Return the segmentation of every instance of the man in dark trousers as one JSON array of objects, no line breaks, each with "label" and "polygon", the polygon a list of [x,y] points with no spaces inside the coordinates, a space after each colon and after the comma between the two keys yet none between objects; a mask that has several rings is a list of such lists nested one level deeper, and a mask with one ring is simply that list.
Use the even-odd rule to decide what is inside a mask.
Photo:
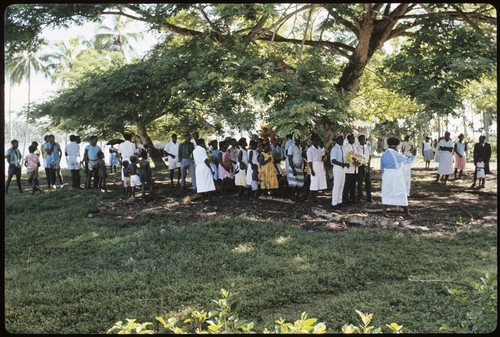
[{"label": "man in dark trousers", "polygon": [[[479,158],[481,158],[485,164],[485,174],[490,174],[489,162],[491,158],[491,146],[486,140],[485,136],[481,135],[479,138],[479,142],[474,145],[473,154],[474,165],[476,166]],[[477,178],[476,174],[477,170],[475,170],[474,175],[474,179],[471,188],[474,188],[476,183]],[[482,185],[478,187],[484,187],[484,181]]]}]

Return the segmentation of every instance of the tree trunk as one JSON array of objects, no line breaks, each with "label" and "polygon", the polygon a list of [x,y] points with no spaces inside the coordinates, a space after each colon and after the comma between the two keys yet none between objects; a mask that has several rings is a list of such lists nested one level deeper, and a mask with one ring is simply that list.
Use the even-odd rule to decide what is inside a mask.
[{"label": "tree trunk", "polygon": [[376,18],[382,4],[369,4],[367,3],[363,5],[365,10],[362,19],[355,24],[355,32],[358,38],[358,44],[350,58],[348,64],[344,69],[341,77],[337,85],[337,91],[349,93],[351,98],[355,95],[359,89],[360,81],[366,66],[376,51],[381,49],[385,42],[392,38],[393,29],[399,18],[403,16],[409,9],[409,4],[399,4],[392,12],[388,13],[381,19]]},{"label": "tree trunk", "polygon": [[138,132],[136,136],[138,137],[145,148],[147,148],[148,154],[150,158],[154,163],[154,167],[158,169],[163,167],[167,167],[162,157],[162,149],[156,149],[151,139],[148,135],[145,126],[137,125]]}]

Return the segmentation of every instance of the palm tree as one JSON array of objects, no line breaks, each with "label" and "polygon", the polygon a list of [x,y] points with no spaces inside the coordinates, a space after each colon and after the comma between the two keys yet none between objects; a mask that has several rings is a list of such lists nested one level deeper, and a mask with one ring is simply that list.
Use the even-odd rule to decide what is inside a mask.
[{"label": "palm tree", "polygon": [[[6,59],[5,64],[6,73],[9,77],[11,86],[14,84],[20,85],[26,79],[28,86],[27,96],[26,131],[28,127],[31,101],[31,79],[32,71],[37,72],[42,71],[44,75],[48,75],[42,59],[37,54],[35,48],[29,48],[28,50],[24,50],[19,53],[13,58]],[[24,150],[27,140],[28,132],[25,132],[23,150],[23,158],[24,156]],[[11,128],[12,126],[12,119],[11,121]],[[9,109],[9,115],[10,113],[10,107]]]},{"label": "palm tree", "polygon": [[82,51],[86,48],[82,43],[80,37],[70,38],[68,41],[58,41],[52,45],[52,51],[42,57],[46,62],[47,70],[51,72],[51,77],[52,83],[60,82],[61,86],[69,87],[69,81],[66,75],[71,72],[76,61]]},{"label": "palm tree", "polygon": [[112,21],[110,25],[107,25],[103,23],[96,29],[95,39],[93,40],[95,50],[101,50],[118,51],[122,53],[128,62],[133,57],[137,55],[131,43],[137,41],[141,35],[137,31],[134,26],[135,22],[129,18],[119,15],[111,17]]}]

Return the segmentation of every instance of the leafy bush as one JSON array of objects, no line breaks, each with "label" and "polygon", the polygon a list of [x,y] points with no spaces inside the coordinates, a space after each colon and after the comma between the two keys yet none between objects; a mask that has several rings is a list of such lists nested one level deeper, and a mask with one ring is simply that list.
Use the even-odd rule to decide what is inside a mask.
[{"label": "leafy bush", "polygon": [[481,277],[479,281],[473,282],[467,287],[463,287],[460,289],[447,289],[454,296],[456,300],[466,303],[468,307],[473,309],[466,314],[466,318],[462,322],[462,326],[466,332],[475,333],[489,333],[494,331],[497,325],[497,279],[488,273],[483,277]]},{"label": "leafy bush", "polygon": [[[221,289],[221,298],[213,301],[216,305],[216,309],[209,311],[192,311],[188,316],[183,319],[171,318],[165,319],[159,316],[155,318],[161,324],[157,333],[171,333],[178,334],[195,333],[200,334],[204,333],[217,334],[256,333],[254,323],[239,319],[238,313],[240,306],[240,300],[227,290]],[[328,332],[324,323],[317,323],[317,318],[308,318],[306,312],[303,312],[299,320],[292,323],[281,319],[275,321],[274,329],[270,330],[265,327],[261,333],[270,334],[323,334]],[[108,333],[129,334],[152,334],[156,332],[146,327],[154,325],[152,322],[141,323],[137,323],[135,319],[126,319],[126,324],[121,321],[117,322],[113,327],[108,330]],[[370,325],[373,314],[366,314],[356,310],[362,321],[363,325],[359,326],[350,325],[344,325],[342,329],[344,333],[382,333],[382,328],[376,328]],[[394,333],[402,333],[402,327],[395,323],[385,325],[388,329]]]}]

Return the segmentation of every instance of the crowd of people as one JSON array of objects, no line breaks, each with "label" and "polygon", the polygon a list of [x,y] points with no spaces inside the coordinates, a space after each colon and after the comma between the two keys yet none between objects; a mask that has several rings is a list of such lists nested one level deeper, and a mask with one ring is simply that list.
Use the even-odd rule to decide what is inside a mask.
[{"label": "crowd of people", "polygon": [[[183,142],[179,142],[177,135],[173,134],[163,149],[163,154],[167,161],[171,186],[175,186],[175,177],[182,193],[188,193],[186,178],[190,177],[192,191],[200,195],[203,201],[211,201],[214,193],[227,194],[236,191],[239,196],[247,195],[251,200],[258,200],[261,195],[275,195],[276,191],[286,185],[290,198],[296,201],[307,198],[309,202],[316,203],[318,191],[327,190],[327,180],[332,178],[331,210],[340,210],[349,203],[372,202],[371,173],[371,160],[372,152],[365,135],[338,135],[334,140],[333,146],[327,151],[321,138],[316,133],[307,139],[289,134],[282,142],[276,137],[256,137],[249,140],[243,137],[238,140],[229,137],[221,141],[213,140],[207,143],[196,131],[193,135],[185,133]],[[64,188],[64,182],[59,161],[65,156],[71,177],[71,188],[81,189],[80,170],[84,171],[85,179],[83,189],[107,191],[106,180],[108,173],[104,152],[98,144],[98,136],[91,136],[84,150],[83,158],[80,158],[80,138],[74,134],[69,137],[70,141],[63,150],[53,135],[47,135],[39,151],[37,142],[32,143],[25,158],[21,158],[18,140],[13,140],[5,156],[9,165],[5,193],[15,175],[18,188],[22,193],[21,170],[23,159],[32,193],[41,192],[38,173],[39,167],[43,165],[46,175],[48,189]],[[387,149],[381,156],[380,169],[382,176],[382,214],[387,217],[387,206],[402,206],[407,216],[411,217],[408,206],[411,187],[411,168],[416,156],[417,148],[411,141],[409,136],[404,136],[402,143],[398,137],[387,138]],[[154,197],[152,174],[148,151],[144,148],[137,148],[130,134],[125,134],[123,141],[109,149],[109,170],[116,173],[119,166],[123,197],[135,197],[136,190],[140,189],[142,198],[146,200],[146,189]],[[434,160],[438,162],[436,182],[447,182],[452,173],[456,179],[462,179],[468,149],[462,133],[455,142],[451,140],[449,131],[434,144],[427,136],[421,147],[426,169],[430,169],[430,162]],[[474,145],[473,154],[475,167],[472,188],[484,188],[486,174],[490,172],[491,147],[484,136],[480,136],[479,142]],[[301,197],[302,191],[308,194]]]}]

